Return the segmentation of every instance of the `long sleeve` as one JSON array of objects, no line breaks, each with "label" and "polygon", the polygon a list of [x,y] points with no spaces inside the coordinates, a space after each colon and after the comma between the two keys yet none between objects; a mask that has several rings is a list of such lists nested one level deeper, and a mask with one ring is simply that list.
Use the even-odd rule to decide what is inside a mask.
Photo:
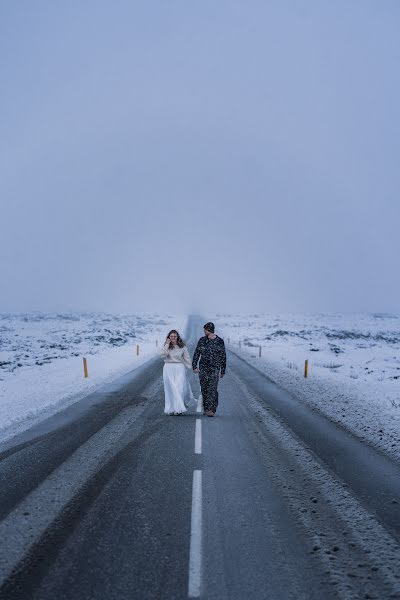
[{"label": "long sleeve", "polygon": [[191,367],[192,369],[192,364],[190,356],[186,346],[185,345],[183,352],[182,359],[185,366],[190,369]]},{"label": "long sleeve", "polygon": [[169,352],[169,342],[167,343],[165,343],[163,348],[162,349],[160,353],[160,355],[162,358],[166,358],[168,356]]},{"label": "long sleeve", "polygon": [[195,352],[193,356],[192,365],[192,369],[196,369],[197,367],[198,361],[200,357],[201,351],[201,340],[199,340],[196,347]]},{"label": "long sleeve", "polygon": [[224,375],[226,370],[226,353],[224,341],[222,339],[221,354],[221,375]]}]

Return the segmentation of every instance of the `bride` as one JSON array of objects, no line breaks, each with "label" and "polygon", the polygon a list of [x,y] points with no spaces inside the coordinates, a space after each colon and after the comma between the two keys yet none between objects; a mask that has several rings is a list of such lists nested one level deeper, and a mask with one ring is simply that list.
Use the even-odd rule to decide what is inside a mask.
[{"label": "bride", "polygon": [[165,402],[164,413],[171,415],[180,415],[187,410],[187,406],[196,405],[197,401],[192,392],[190,384],[185,371],[185,367],[191,370],[192,366],[190,355],[184,342],[176,330],[171,330],[168,335],[161,353],[161,357],[164,358],[163,377],[165,397]]}]

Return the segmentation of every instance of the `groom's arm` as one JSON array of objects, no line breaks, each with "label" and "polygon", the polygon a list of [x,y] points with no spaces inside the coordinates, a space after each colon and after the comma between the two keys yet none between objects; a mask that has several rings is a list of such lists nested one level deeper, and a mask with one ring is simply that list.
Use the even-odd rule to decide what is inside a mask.
[{"label": "groom's arm", "polygon": [[197,344],[196,349],[193,356],[192,365],[192,369],[194,370],[197,368],[197,364],[200,357],[201,352],[201,348],[200,339]]},{"label": "groom's arm", "polygon": [[222,339],[221,356],[221,377],[223,377],[225,373],[226,369],[226,353],[224,341]]}]

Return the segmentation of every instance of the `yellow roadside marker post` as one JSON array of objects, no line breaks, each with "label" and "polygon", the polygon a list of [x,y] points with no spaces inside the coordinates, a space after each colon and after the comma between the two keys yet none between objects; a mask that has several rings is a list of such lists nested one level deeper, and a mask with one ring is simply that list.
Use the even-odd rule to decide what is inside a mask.
[{"label": "yellow roadside marker post", "polygon": [[84,378],[87,378],[88,376],[88,372],[87,361],[86,357],[83,357],[83,362],[84,374]]},{"label": "yellow roadside marker post", "polygon": [[139,355],[139,344],[137,344],[136,350],[136,354]]},{"label": "yellow roadside marker post", "polygon": [[304,373],[304,377],[307,378],[308,376],[308,359],[305,360]]},{"label": "yellow roadside marker post", "polygon": [[259,346],[259,357],[261,357],[262,351],[261,346]]}]

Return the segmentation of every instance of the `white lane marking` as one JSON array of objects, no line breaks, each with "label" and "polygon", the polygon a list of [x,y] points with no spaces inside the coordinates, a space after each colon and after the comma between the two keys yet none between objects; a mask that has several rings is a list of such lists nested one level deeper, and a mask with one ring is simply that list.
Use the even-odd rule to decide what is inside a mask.
[{"label": "white lane marking", "polygon": [[188,595],[189,598],[195,598],[200,596],[201,581],[202,541],[202,470],[194,470],[193,475],[192,498],[191,528],[190,545],[189,570]]},{"label": "white lane marking", "polygon": [[201,393],[198,400],[196,412],[199,413],[203,412],[202,411],[202,396]]},{"label": "white lane marking", "polygon": [[202,452],[202,424],[200,419],[196,419],[195,438],[195,453],[197,454],[201,454]]}]

